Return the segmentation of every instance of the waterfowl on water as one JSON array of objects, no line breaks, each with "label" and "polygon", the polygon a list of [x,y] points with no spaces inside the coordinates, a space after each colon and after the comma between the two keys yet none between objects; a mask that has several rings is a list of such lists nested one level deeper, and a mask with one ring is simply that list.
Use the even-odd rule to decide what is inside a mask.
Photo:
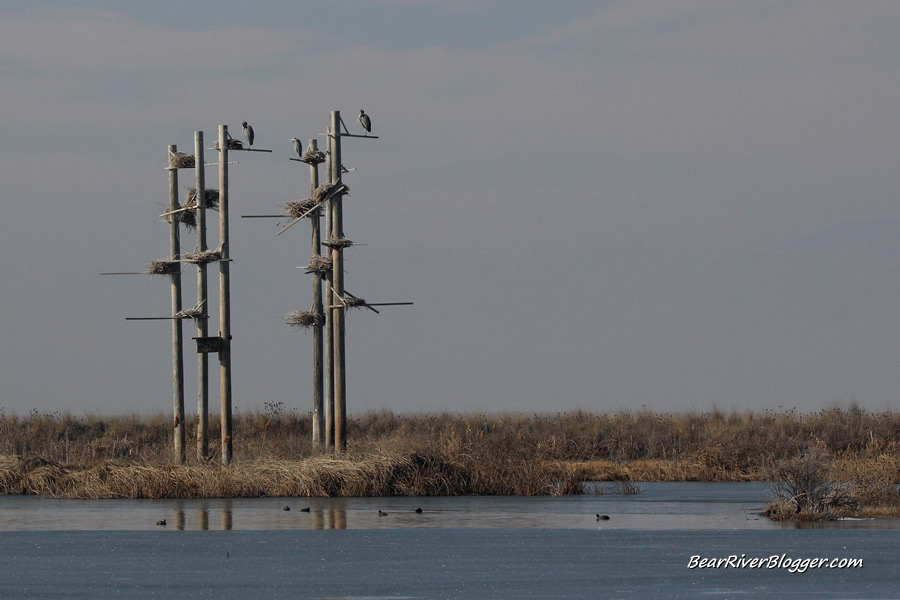
[{"label": "waterfowl on water", "polygon": [[161,520],[158,520],[156,523],[157,526],[165,526],[167,523],[165,519]]},{"label": "waterfowl on water", "polygon": [[604,520],[608,520],[611,518],[607,515],[604,515],[596,514],[596,520],[599,521]]},{"label": "waterfowl on water", "polygon": [[378,516],[381,517],[386,516],[389,514],[381,510],[378,510]]},{"label": "waterfowl on water", "polygon": [[423,512],[422,508],[416,508],[415,511],[415,513],[420,514]]},{"label": "waterfowl on water", "polygon": [[286,506],[288,505],[284,506],[283,510],[285,511],[289,511],[291,510],[290,506]]},{"label": "waterfowl on water", "polygon": [[310,507],[306,507],[301,509],[301,512],[311,512],[311,508]]}]

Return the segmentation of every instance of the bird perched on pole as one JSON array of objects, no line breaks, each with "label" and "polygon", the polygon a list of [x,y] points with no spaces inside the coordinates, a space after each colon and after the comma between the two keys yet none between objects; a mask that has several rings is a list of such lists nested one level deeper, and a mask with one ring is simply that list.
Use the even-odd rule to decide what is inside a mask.
[{"label": "bird perched on pole", "polygon": [[361,108],[358,119],[363,127],[367,132],[371,132],[371,119]]},{"label": "bird perched on pole", "polygon": [[294,151],[299,155],[302,159],[303,151],[302,145],[299,139],[295,138],[291,138],[291,143],[292,141]]},{"label": "bird perched on pole", "polygon": [[254,131],[252,127],[246,122],[242,123],[244,137],[247,139],[249,146],[252,146],[254,139]]}]

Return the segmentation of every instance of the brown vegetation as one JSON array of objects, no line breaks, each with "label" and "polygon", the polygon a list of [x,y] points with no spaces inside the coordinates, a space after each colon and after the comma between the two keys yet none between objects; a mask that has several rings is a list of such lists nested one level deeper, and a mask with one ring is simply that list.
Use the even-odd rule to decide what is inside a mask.
[{"label": "brown vegetation", "polygon": [[[214,454],[206,464],[189,453],[187,466],[171,464],[172,421],[164,416],[79,417],[33,413],[26,417],[0,414],[0,486],[0,493],[77,497],[170,497],[347,495],[562,494],[579,493],[584,480],[619,482],[623,490],[636,490],[631,481],[770,481],[785,510],[770,512],[774,518],[795,518],[798,504],[811,519],[828,507],[830,516],[876,507],[885,514],[897,514],[900,467],[900,414],[867,412],[855,407],[802,414],[793,411],[753,413],[718,412],[663,414],[646,411],[597,414],[578,412],[544,415],[435,414],[399,415],[388,412],[363,414],[348,422],[348,453],[339,459],[312,449],[310,416],[285,410],[283,404],[268,402],[262,412],[234,415],[234,465],[221,469]],[[211,416],[210,448],[218,448],[218,419]],[[188,424],[188,440],[196,435],[193,424]],[[818,480],[825,483],[821,490],[810,483]],[[796,479],[809,466],[806,480]],[[786,485],[778,496],[778,481]]]}]

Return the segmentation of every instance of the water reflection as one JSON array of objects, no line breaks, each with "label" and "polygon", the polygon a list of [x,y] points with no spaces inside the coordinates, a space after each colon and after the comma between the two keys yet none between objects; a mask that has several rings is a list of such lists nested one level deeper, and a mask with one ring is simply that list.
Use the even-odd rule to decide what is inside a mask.
[{"label": "water reflection", "polygon": [[[296,530],[458,528],[629,530],[677,530],[744,529],[769,530],[803,528],[868,529],[900,529],[900,519],[859,520],[819,523],[775,523],[758,515],[768,496],[765,484],[716,484],[678,483],[670,484],[643,484],[640,495],[607,494],[594,496],[544,497],[318,498],[250,498],[182,500],[55,500],[30,496],[0,496],[0,530],[230,530]],[[597,522],[595,514],[609,515],[611,519]],[[155,525],[165,519],[168,526]]]},{"label": "water reflection", "polygon": [[[237,529],[292,529],[335,530],[348,528],[348,511],[345,498],[316,499],[321,505],[315,508],[309,506],[287,510],[276,511],[268,499],[227,499],[172,500],[173,505],[165,518],[168,525],[177,530],[193,529],[200,530],[210,530],[210,512],[218,515],[218,529],[223,531]],[[107,506],[126,508],[127,503],[140,501],[125,501],[119,500]],[[131,509],[146,508],[145,504],[131,504]],[[81,521],[90,528],[98,524]],[[58,506],[57,510],[64,510],[63,506]]]}]

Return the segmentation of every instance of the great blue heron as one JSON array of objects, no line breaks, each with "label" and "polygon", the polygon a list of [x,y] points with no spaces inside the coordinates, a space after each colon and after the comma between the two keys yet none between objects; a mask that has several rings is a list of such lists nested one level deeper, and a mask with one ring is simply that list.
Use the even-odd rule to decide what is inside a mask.
[{"label": "great blue heron", "polygon": [[359,115],[358,119],[363,127],[367,132],[371,132],[371,120],[369,116],[365,114],[364,110],[361,109]]},{"label": "great blue heron", "polygon": [[244,137],[247,139],[249,146],[252,146],[254,139],[254,131],[252,127],[246,122],[242,123]]},{"label": "great blue heron", "polygon": [[299,139],[297,138],[291,138],[291,141],[293,145],[294,151],[298,154],[301,158],[303,154],[303,150],[302,145]]}]

